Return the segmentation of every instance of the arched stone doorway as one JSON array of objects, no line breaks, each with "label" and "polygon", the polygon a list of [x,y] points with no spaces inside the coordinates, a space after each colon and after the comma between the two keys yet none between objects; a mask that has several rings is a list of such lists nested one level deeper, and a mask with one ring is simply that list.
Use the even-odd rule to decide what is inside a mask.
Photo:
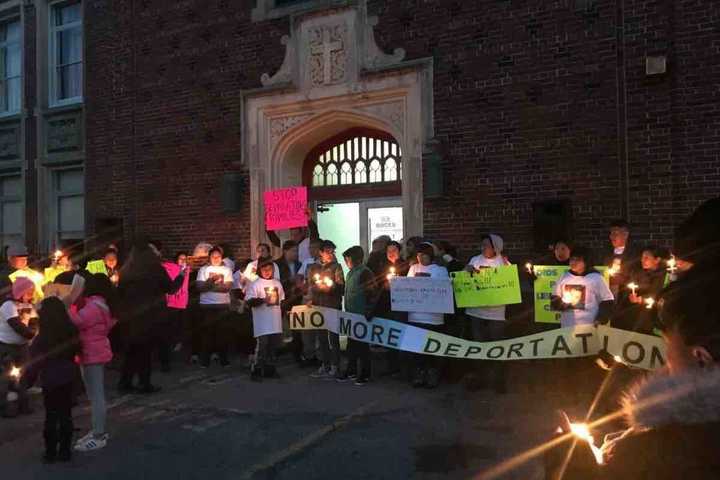
[{"label": "arched stone doorway", "polygon": [[[383,54],[375,44],[372,31],[377,19],[367,18],[362,1],[360,7],[329,11],[326,15],[316,14],[294,18],[291,27],[291,35],[282,39],[286,49],[285,61],[275,75],[262,75],[263,88],[246,92],[242,95],[242,162],[250,172],[251,247],[266,238],[263,221],[262,193],[267,190],[303,184],[303,165],[311,151],[330,139],[353,129],[369,129],[392,138],[402,153],[402,177],[399,181],[400,191],[396,197],[403,212],[403,231],[406,236],[421,234],[423,229],[422,200],[422,166],[423,146],[433,138],[432,58],[403,62],[404,53],[399,48],[392,54]],[[324,32],[329,32],[340,49],[327,59],[314,45],[327,37]]]}]

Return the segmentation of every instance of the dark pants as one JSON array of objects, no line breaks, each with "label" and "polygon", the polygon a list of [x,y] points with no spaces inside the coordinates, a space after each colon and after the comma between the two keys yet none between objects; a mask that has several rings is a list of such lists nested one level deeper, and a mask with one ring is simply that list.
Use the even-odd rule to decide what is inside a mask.
[{"label": "dark pants", "polygon": [[228,305],[201,305],[202,317],[202,321],[200,330],[202,339],[201,344],[201,356],[200,360],[202,365],[207,366],[210,364],[210,358],[212,353],[217,353],[222,365],[228,364],[228,349],[230,341],[230,333],[227,327],[228,309]]},{"label": "dark pants", "polygon": [[55,457],[58,453],[62,455],[69,455],[72,444],[73,424],[72,413],[71,413],[73,398],[73,383],[69,383],[49,389],[43,389],[43,396],[45,411],[46,411],[44,429],[44,435],[46,454],[49,457]]},{"label": "dark pants", "polygon": [[[358,378],[368,379],[371,374],[371,368],[370,345],[369,343],[358,341],[348,337],[347,353],[348,351],[348,362],[347,371],[348,375],[355,373],[358,373]],[[359,364],[359,371],[358,368],[358,362]]]},{"label": "dark pants", "polygon": [[187,310],[185,322],[184,343],[187,343],[190,347],[190,355],[199,355],[202,347],[202,337],[200,327],[202,323],[202,316],[203,314],[198,304],[190,304]]},{"label": "dark pants", "polygon": [[268,335],[263,335],[256,338],[255,365],[259,368],[263,368],[266,366],[274,366],[277,358],[276,355],[277,350],[282,343],[282,334],[272,334]]},{"label": "dark pants", "polygon": [[[414,372],[419,371],[417,370],[426,371],[432,369],[438,370],[442,367],[443,357],[428,354],[412,353],[411,359],[410,363]],[[410,325],[427,330],[440,333],[445,333],[445,325],[435,325],[409,322]]]},{"label": "dark pants", "polygon": [[129,343],[127,347],[122,369],[120,384],[126,387],[131,386],[135,375],[137,374],[139,379],[139,383],[141,387],[146,387],[151,385],[152,362],[152,343],[147,339],[143,341],[138,340]]},{"label": "dark pants", "polygon": [[[506,322],[476,318],[468,315],[468,320],[471,324],[472,337],[474,341],[483,342],[492,342],[506,339]],[[486,360],[488,361],[476,360],[479,369],[484,373],[485,379],[497,390],[502,390],[506,388],[506,365],[504,361]]]},{"label": "dark pants", "polygon": [[153,325],[153,340],[158,352],[159,362],[164,369],[169,368],[170,364],[173,347],[180,341],[184,318],[185,310],[180,309],[168,308],[165,319]]}]

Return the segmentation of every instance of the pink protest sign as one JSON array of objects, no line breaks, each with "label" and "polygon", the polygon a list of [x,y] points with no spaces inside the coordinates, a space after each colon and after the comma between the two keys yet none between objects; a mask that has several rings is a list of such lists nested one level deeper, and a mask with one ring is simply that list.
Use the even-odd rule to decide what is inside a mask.
[{"label": "pink protest sign", "polygon": [[306,213],[307,207],[307,188],[303,186],[268,191],[264,192],[265,221],[266,229],[270,231],[274,231],[298,227],[302,227],[307,226],[308,222]]}]

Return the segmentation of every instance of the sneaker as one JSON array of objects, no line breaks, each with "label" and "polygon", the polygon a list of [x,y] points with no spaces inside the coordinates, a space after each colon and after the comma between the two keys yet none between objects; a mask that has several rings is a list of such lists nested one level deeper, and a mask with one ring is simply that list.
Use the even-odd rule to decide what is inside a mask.
[{"label": "sneaker", "polygon": [[74,450],[81,452],[85,452],[97,450],[104,448],[107,444],[109,436],[106,434],[96,437],[91,434],[90,438],[87,438],[84,442],[75,444]]},{"label": "sneaker", "polygon": [[87,434],[80,438],[76,440],[75,445],[81,444],[85,442],[94,436],[94,433],[91,431],[87,433]]},{"label": "sneaker", "polygon": [[327,369],[323,366],[320,366],[318,370],[310,375],[311,378],[324,378],[328,377],[329,373]]},{"label": "sneaker", "polygon": [[354,382],[354,385],[359,386],[363,386],[369,383],[369,378],[365,377],[357,377]]}]

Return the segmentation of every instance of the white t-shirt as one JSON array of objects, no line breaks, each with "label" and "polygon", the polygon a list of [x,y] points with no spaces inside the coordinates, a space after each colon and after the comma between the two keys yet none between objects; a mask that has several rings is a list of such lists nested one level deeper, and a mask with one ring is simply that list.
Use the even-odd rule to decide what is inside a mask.
[{"label": "white t-shirt", "polygon": [[573,307],[562,312],[560,320],[562,327],[571,327],[577,325],[593,325],[599,310],[599,304],[604,301],[611,301],[614,297],[601,275],[595,272],[582,276],[577,276],[570,272],[566,272],[555,285],[554,295],[561,297],[565,294],[572,303]]},{"label": "white t-shirt", "polygon": [[[499,321],[505,321],[506,308],[505,304],[500,306],[478,307],[466,308],[466,314],[476,318]],[[506,265],[504,258],[501,256],[497,256],[493,258],[488,258],[483,255],[478,255],[474,257],[467,263],[477,269],[485,267],[493,268]]]},{"label": "white t-shirt", "polygon": [[[446,268],[435,264],[431,264],[427,266],[423,266],[422,264],[417,263],[411,266],[407,275],[409,277],[450,278]],[[444,325],[444,314],[434,313],[408,312],[408,321],[414,323],[437,325]]]},{"label": "white t-shirt", "polygon": [[31,312],[28,318],[37,316],[36,312],[31,304],[20,303],[12,300],[9,300],[4,302],[0,308],[0,342],[7,344],[18,345],[22,345],[27,344],[28,340],[16,332],[12,328],[6,321],[12,318],[20,317],[19,310],[27,309],[31,311]]},{"label": "white t-shirt", "polygon": [[304,260],[301,260],[302,263],[300,268],[297,273],[299,275],[306,276],[308,268],[312,265],[318,262],[318,260],[312,257],[309,257]]},{"label": "white t-shirt", "polygon": [[[197,277],[197,281],[207,281],[213,277],[221,277],[222,279],[219,283],[233,283],[233,275],[231,270],[227,267],[223,265],[218,266],[206,265],[199,270]],[[200,294],[200,305],[224,305],[230,303],[230,296],[228,292],[204,292]]]},{"label": "white t-shirt", "polygon": [[312,257],[310,253],[310,241],[309,237],[307,237],[301,241],[298,246],[298,258],[299,262],[303,263],[306,259],[311,259]]},{"label": "white t-shirt", "polygon": [[222,259],[223,265],[224,265],[230,269],[232,271],[236,270],[235,269],[235,262],[229,258],[227,257]]},{"label": "white t-shirt", "polygon": [[267,280],[259,277],[257,280],[248,285],[246,292],[246,300],[255,299],[264,299],[270,296],[274,297],[273,305],[263,305],[252,308],[253,328],[255,337],[266,335],[282,333],[282,315],[280,303],[284,300],[284,292],[281,282],[275,279]]},{"label": "white t-shirt", "polygon": [[[257,270],[258,260],[256,259],[248,264],[244,270],[243,275],[247,283],[251,283],[255,281],[259,278],[257,274]],[[280,273],[277,264],[273,263],[274,269],[273,278],[279,280],[280,278]]]}]

